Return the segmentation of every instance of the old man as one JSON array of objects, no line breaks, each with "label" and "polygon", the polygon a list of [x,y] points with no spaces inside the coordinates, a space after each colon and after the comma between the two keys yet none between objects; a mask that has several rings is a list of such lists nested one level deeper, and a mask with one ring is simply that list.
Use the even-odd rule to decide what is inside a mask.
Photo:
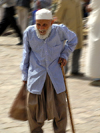
[{"label": "old man", "polygon": [[65,25],[61,24],[62,25],[53,24],[52,15],[51,11],[50,11],[46,9],[41,9],[36,12],[36,25],[29,26],[25,31],[23,41],[24,45],[23,54],[23,59],[21,65],[22,75],[22,79],[24,83],[27,83],[28,96],[27,97],[27,107],[28,119],[31,133],[43,133],[42,127],[46,119],[50,120],[53,119],[53,123],[54,131],[56,133],[65,133],[67,120],[66,111],[66,101],[65,88],[63,76],[61,68],[62,67],[66,65],[69,55],[74,49],[77,43],[77,38],[74,32],[70,31]]}]

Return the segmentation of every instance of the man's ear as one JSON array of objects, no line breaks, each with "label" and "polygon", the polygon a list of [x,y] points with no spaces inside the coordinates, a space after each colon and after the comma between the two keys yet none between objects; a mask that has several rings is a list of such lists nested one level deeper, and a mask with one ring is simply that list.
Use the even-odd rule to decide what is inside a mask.
[{"label": "man's ear", "polygon": [[51,26],[54,22],[54,20],[51,20]]}]

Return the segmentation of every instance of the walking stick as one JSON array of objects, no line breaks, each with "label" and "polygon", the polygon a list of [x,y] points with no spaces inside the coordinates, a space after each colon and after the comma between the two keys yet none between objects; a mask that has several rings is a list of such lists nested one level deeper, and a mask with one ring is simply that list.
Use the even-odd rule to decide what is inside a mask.
[{"label": "walking stick", "polygon": [[75,130],[73,122],[72,114],[70,104],[68,92],[66,81],[65,77],[64,68],[62,66],[61,70],[62,68],[62,72],[63,74],[64,80],[66,91],[67,99],[68,107],[70,118],[71,125],[72,129],[72,133],[75,133]]}]

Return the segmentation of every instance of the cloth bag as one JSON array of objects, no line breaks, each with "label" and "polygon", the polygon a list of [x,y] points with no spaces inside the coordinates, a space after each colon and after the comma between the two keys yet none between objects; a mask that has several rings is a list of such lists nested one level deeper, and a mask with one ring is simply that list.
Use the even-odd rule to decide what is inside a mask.
[{"label": "cloth bag", "polygon": [[9,116],[14,119],[19,120],[26,121],[27,119],[27,112],[26,103],[27,95],[26,84],[23,84],[15,99],[14,100],[14,101],[9,112]]}]

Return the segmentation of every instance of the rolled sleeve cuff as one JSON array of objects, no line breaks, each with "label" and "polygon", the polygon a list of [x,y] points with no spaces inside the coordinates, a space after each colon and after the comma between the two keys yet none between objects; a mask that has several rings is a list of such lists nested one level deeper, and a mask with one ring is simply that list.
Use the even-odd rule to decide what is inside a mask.
[{"label": "rolled sleeve cuff", "polygon": [[22,74],[22,81],[27,81],[27,75]]},{"label": "rolled sleeve cuff", "polygon": [[61,54],[61,56],[59,57],[66,59],[67,62],[68,58],[65,54]]}]

